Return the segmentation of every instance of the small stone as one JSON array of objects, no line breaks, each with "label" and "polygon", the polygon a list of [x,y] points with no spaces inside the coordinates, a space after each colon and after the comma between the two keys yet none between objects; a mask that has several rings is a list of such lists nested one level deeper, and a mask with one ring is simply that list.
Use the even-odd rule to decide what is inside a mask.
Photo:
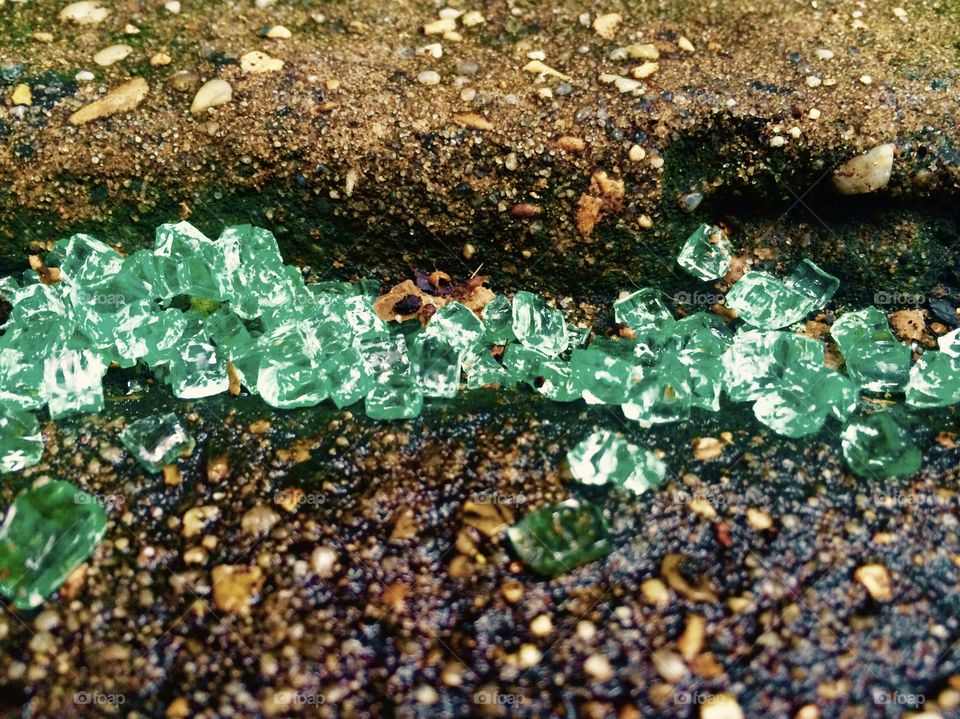
[{"label": "small stone", "polygon": [[564,81],[571,81],[572,77],[564,74],[548,66],[541,61],[537,60],[532,60],[522,67],[523,70],[530,73],[545,76],[552,76]]},{"label": "small stone", "polygon": [[288,39],[292,37],[291,31],[283,25],[275,25],[270,27],[266,34],[266,37],[272,39]]},{"label": "small stone", "polygon": [[648,61],[639,66],[632,69],[631,72],[632,77],[636,79],[644,79],[651,76],[659,70],[659,63]]},{"label": "small stone", "polygon": [[466,13],[461,17],[461,22],[464,27],[474,27],[478,25],[483,24],[486,22],[485,18],[481,12],[473,10]]},{"label": "small stone", "polygon": [[196,94],[190,108],[190,112],[194,114],[198,114],[210,108],[221,106],[232,101],[232,88],[228,82],[222,79],[216,78],[208,81],[202,85]]},{"label": "small stone", "polygon": [[859,566],[854,574],[855,580],[865,587],[872,598],[881,602],[890,602],[893,598],[891,580],[889,574],[884,566],[878,563],[874,563]]},{"label": "small stone", "polygon": [[862,84],[867,85],[868,85],[872,84],[873,80],[871,76],[866,74],[860,76],[859,80]]},{"label": "small stone", "polygon": [[107,47],[101,50],[94,55],[93,59],[96,64],[104,67],[112,65],[126,58],[133,52],[133,48],[129,45],[125,44],[115,44]]},{"label": "small stone", "polygon": [[441,77],[438,72],[431,70],[421,71],[417,76],[417,81],[421,84],[429,86],[438,85],[441,81]]},{"label": "small stone", "polygon": [[171,56],[163,52],[159,52],[150,57],[150,65],[153,67],[159,67],[164,66],[170,64],[172,60]]},{"label": "small stone", "polygon": [[186,70],[182,70],[173,74],[170,78],[169,82],[172,89],[178,92],[187,92],[195,86],[199,79],[195,73]]},{"label": "small stone", "polygon": [[422,29],[425,35],[441,35],[447,32],[455,31],[457,26],[455,19],[448,17],[444,17],[423,25]]},{"label": "small stone", "polygon": [[63,584],[76,567],[88,559],[105,534],[107,519],[104,510],[94,498],[64,481],[48,481],[36,485],[18,494],[0,527],[0,592],[19,609],[28,610],[38,606]]},{"label": "small stone", "polygon": [[631,145],[628,155],[630,161],[635,162],[639,162],[643,160],[646,156],[646,151],[639,145]]},{"label": "small stone", "polygon": [[816,108],[811,108],[808,113],[809,119],[815,120],[819,119],[821,115],[821,111]]},{"label": "small stone", "polygon": [[644,60],[655,61],[659,59],[659,52],[656,46],[652,43],[644,44],[632,44],[624,48],[629,59],[640,59]]},{"label": "small stone", "polygon": [[623,17],[618,13],[607,13],[596,17],[593,22],[592,26],[595,32],[604,39],[611,40],[616,36],[616,32],[623,21]]},{"label": "small stone", "polygon": [[328,578],[333,575],[338,557],[337,553],[333,548],[326,546],[319,546],[314,549],[311,555],[310,562],[312,571],[318,576],[322,578]]},{"label": "small stone", "polygon": [[744,715],[743,711],[735,697],[727,693],[723,693],[711,696],[709,701],[703,703],[700,710],[700,719],[744,719]]},{"label": "small stone", "polygon": [[695,53],[695,48],[691,41],[687,38],[685,36],[681,36],[677,42],[679,48],[683,51],[689,53]]},{"label": "small stone", "polygon": [[260,591],[264,582],[264,578],[261,569],[257,566],[233,565],[219,565],[213,568],[211,575],[214,605],[221,611],[245,615],[249,613],[253,602]]},{"label": "small stone", "polygon": [[243,530],[249,534],[256,536],[266,535],[281,518],[273,509],[265,505],[257,505],[245,513],[241,519],[241,526]]},{"label": "small stone", "polygon": [[613,84],[620,93],[636,93],[643,90],[643,84],[636,80],[615,74],[604,73],[599,76],[599,81],[608,84]]},{"label": "small stone", "polygon": [[602,682],[608,681],[614,677],[614,671],[609,661],[603,654],[592,654],[584,661],[583,668],[585,673],[594,680]]},{"label": "small stone", "polygon": [[84,70],[76,72],[75,79],[78,82],[89,82],[94,81],[95,77],[94,73]]},{"label": "small stone", "polygon": [[23,105],[28,106],[32,105],[32,95],[30,87],[25,84],[19,84],[15,87],[11,97],[11,103],[14,105]]},{"label": "small stone", "polygon": [[553,624],[551,618],[545,614],[541,614],[532,621],[530,625],[530,631],[534,636],[543,637],[549,635],[553,629]]},{"label": "small stone", "polygon": [[181,11],[181,3],[177,0],[168,0],[164,4],[165,9],[172,14],[179,14]]},{"label": "small stone", "polygon": [[40,31],[33,33],[32,38],[37,42],[46,43],[50,43],[54,41],[54,36],[52,33]]},{"label": "small stone", "polygon": [[104,117],[131,110],[137,107],[148,94],[149,86],[143,78],[134,78],[112,90],[101,98],[73,113],[68,120],[73,125],[83,124]]},{"label": "small stone", "polygon": [[440,59],[443,55],[442,45],[438,43],[427,44],[416,49],[416,54],[418,55],[431,57],[435,59]]},{"label": "small stone", "polygon": [[832,179],[834,188],[841,194],[848,195],[863,194],[873,192],[886,186],[889,182],[891,175],[894,156],[895,144],[885,144],[876,147],[866,153],[848,161],[835,171]]},{"label": "small stone", "polygon": [[815,54],[818,59],[827,60],[831,59],[835,56],[832,50],[824,48],[819,48],[815,50]]},{"label": "small stone", "polygon": [[276,72],[283,68],[284,62],[278,58],[274,58],[263,52],[257,51],[252,51],[240,56],[240,63],[241,69],[244,73],[251,74],[258,74]]},{"label": "small stone", "polygon": [[494,129],[494,125],[485,116],[475,113],[462,113],[454,115],[454,119],[457,123],[470,128],[482,131],[489,131]]},{"label": "small stone", "polygon": [[59,12],[59,18],[61,22],[72,22],[81,25],[94,25],[100,23],[110,14],[110,10],[101,6],[101,4],[95,0],[84,0],[67,5]]},{"label": "small stone", "polygon": [[811,75],[806,77],[806,83],[809,87],[814,88],[818,87],[822,84],[822,80],[819,77]]}]

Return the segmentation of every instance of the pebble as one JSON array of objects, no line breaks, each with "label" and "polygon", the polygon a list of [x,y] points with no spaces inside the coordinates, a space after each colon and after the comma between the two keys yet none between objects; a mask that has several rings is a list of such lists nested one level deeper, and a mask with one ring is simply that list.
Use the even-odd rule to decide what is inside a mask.
[{"label": "pebble", "polygon": [[618,13],[608,13],[595,18],[592,25],[595,32],[603,38],[611,41],[615,36],[618,28],[623,21],[623,17]]},{"label": "pebble", "polygon": [[445,7],[440,10],[438,14],[440,18],[448,18],[456,20],[458,18],[463,14],[463,11],[453,7]]},{"label": "pebble", "polygon": [[585,150],[586,144],[582,138],[574,136],[562,136],[557,139],[557,146],[567,152],[581,152]]},{"label": "pebble", "polygon": [[859,80],[862,84],[867,85],[868,85],[872,84],[873,80],[871,76],[866,74],[861,76],[860,76]]},{"label": "pebble", "polygon": [[464,27],[473,27],[485,23],[486,21],[485,17],[478,11],[468,11],[460,20]]},{"label": "pebble", "polygon": [[546,59],[546,54],[541,50],[534,51],[527,52],[527,58],[531,60],[540,60],[542,61]]},{"label": "pebble", "polygon": [[549,635],[553,629],[552,619],[547,615],[543,614],[538,616],[531,622],[530,627],[531,632],[534,636],[541,637]]},{"label": "pebble", "polygon": [[116,44],[107,47],[101,50],[94,55],[93,59],[96,64],[106,67],[114,64],[126,58],[133,52],[133,48],[129,45],[125,44]]},{"label": "pebble", "polygon": [[241,520],[241,525],[244,531],[251,535],[258,536],[267,534],[280,519],[279,514],[269,507],[265,505],[257,505],[245,513]]},{"label": "pebble", "polygon": [[441,76],[438,72],[431,70],[421,71],[417,76],[417,81],[422,84],[430,86],[439,84],[441,80]]},{"label": "pebble", "polygon": [[456,20],[452,18],[446,17],[423,25],[423,32],[427,35],[441,35],[447,32],[454,31],[456,30]]},{"label": "pebble", "polygon": [[337,554],[335,550],[327,546],[318,546],[313,550],[310,560],[310,565],[313,572],[318,576],[322,578],[328,578],[333,575],[337,559]]},{"label": "pebble", "polygon": [[861,566],[854,572],[854,578],[862,585],[863,585],[871,597],[880,602],[890,602],[893,598],[890,575],[882,564],[874,563]]},{"label": "pebble", "polygon": [[248,614],[254,597],[261,589],[264,579],[261,569],[257,566],[233,565],[219,565],[214,567],[211,574],[213,599],[216,607],[222,611],[241,614]]},{"label": "pebble", "polygon": [[29,86],[25,84],[18,84],[15,88],[11,96],[11,101],[13,105],[32,105],[32,94]]},{"label": "pebble", "polygon": [[274,39],[288,39],[292,37],[291,31],[283,25],[271,26],[266,35],[267,38]]},{"label": "pebble", "polygon": [[477,92],[474,88],[465,88],[461,91],[460,96],[461,100],[468,102],[473,101],[476,96]]},{"label": "pebble", "polygon": [[82,25],[94,25],[100,23],[110,14],[110,10],[101,6],[96,0],[84,0],[69,4],[60,11],[59,18],[62,22],[71,22]]},{"label": "pebble", "polygon": [[465,259],[470,259],[474,256],[476,252],[476,248],[473,244],[469,243],[465,243],[462,248],[462,254]]},{"label": "pebble", "polygon": [[418,704],[431,705],[436,704],[439,699],[439,695],[434,688],[426,684],[421,684],[415,691],[415,698]]},{"label": "pebble", "polygon": [[685,52],[690,53],[695,53],[695,47],[689,39],[682,35],[678,40],[678,47]]},{"label": "pebble", "polygon": [[814,52],[818,59],[827,60],[831,59],[835,56],[832,50],[824,48],[819,48]]},{"label": "pebble", "polygon": [[40,31],[33,34],[33,39],[38,42],[49,43],[53,42],[54,38],[53,34],[48,32],[44,32]]},{"label": "pebble", "polygon": [[461,61],[456,62],[455,70],[458,75],[475,75],[479,69],[478,63],[467,61]]},{"label": "pebble", "polygon": [[463,42],[463,35],[456,31],[448,31],[442,34],[442,39],[452,42]]},{"label": "pebble", "polygon": [[746,512],[746,516],[749,523],[755,529],[763,531],[770,529],[773,525],[773,520],[768,514],[760,510],[753,508],[749,508]]},{"label": "pebble", "polygon": [[659,58],[659,52],[656,46],[650,42],[643,44],[632,44],[624,48],[629,58],[634,59],[639,59],[655,61]]},{"label": "pebble", "polygon": [[73,113],[68,120],[71,124],[83,124],[99,118],[131,110],[138,106],[147,95],[149,90],[147,82],[142,78],[134,78],[111,91],[101,98]]},{"label": "pebble", "polygon": [[809,118],[814,120],[818,119],[821,115],[821,111],[816,108],[811,108],[808,113]]},{"label": "pebble", "polygon": [[780,147],[784,146],[786,141],[784,137],[778,135],[771,138],[769,144],[772,147]]},{"label": "pebble", "polygon": [[584,661],[583,668],[586,674],[595,680],[602,682],[610,680],[614,675],[613,669],[608,659],[603,654],[592,654]]},{"label": "pebble", "polygon": [[182,70],[173,74],[170,78],[169,82],[172,89],[178,92],[186,92],[196,85],[199,79],[195,73],[186,70]]},{"label": "pebble", "polygon": [[644,79],[654,74],[659,68],[658,62],[648,61],[632,69],[631,74],[635,79]]},{"label": "pebble", "polygon": [[177,0],[169,0],[164,4],[164,8],[169,12],[173,14],[179,14],[181,11],[181,3]]},{"label": "pebble", "polygon": [[128,35],[137,35],[141,32],[140,28],[132,24],[127,23],[124,28],[124,33]]},{"label": "pebble", "polygon": [[78,71],[74,77],[77,82],[90,82],[94,80],[95,76],[93,72],[85,70],[80,70],[82,71]]},{"label": "pebble", "polygon": [[902,21],[907,22],[907,13],[905,9],[901,7],[895,7],[892,12],[896,17]]},{"label": "pebble", "polygon": [[565,81],[569,81],[573,79],[570,76],[563,74],[548,66],[541,61],[537,60],[532,60],[522,67],[523,70],[530,73],[547,76],[553,76]]},{"label": "pebble", "polygon": [[196,114],[200,113],[210,108],[220,106],[229,103],[232,99],[232,88],[229,83],[222,79],[216,78],[208,81],[200,87],[194,98],[190,109],[191,113]]},{"label": "pebble", "polygon": [[864,154],[849,160],[836,170],[833,177],[833,186],[840,194],[853,195],[869,193],[886,186],[890,180],[895,148],[893,144],[885,144],[876,147]]},{"label": "pebble", "polygon": [[167,65],[171,63],[172,59],[169,55],[163,52],[158,52],[151,57],[149,62],[152,67],[158,67]]},{"label": "pebble", "polygon": [[639,145],[635,144],[631,146],[631,147],[628,153],[629,160],[633,162],[639,162],[643,160],[646,156],[646,151]]},{"label": "pebble", "polygon": [[443,53],[442,46],[440,43],[433,43],[416,48],[416,55],[429,56],[436,59],[442,58]]},{"label": "pebble", "polygon": [[643,89],[643,84],[636,80],[618,75],[604,73],[599,76],[600,82],[607,84],[614,84],[620,93],[635,93]]},{"label": "pebble", "polygon": [[819,77],[811,75],[806,77],[806,83],[809,87],[814,88],[818,87],[822,84],[822,80]]},{"label": "pebble", "polygon": [[518,660],[519,666],[523,669],[528,669],[539,663],[542,658],[542,652],[533,644],[526,643],[521,646],[518,652]]},{"label": "pebble", "polygon": [[702,704],[700,714],[701,719],[744,719],[743,711],[736,699],[731,695],[726,693],[722,693],[712,697],[710,701]]},{"label": "pebble", "polygon": [[247,74],[260,74],[274,72],[281,70],[284,65],[284,61],[277,58],[274,58],[263,52],[259,51],[252,51],[240,56],[240,62],[241,70]]}]

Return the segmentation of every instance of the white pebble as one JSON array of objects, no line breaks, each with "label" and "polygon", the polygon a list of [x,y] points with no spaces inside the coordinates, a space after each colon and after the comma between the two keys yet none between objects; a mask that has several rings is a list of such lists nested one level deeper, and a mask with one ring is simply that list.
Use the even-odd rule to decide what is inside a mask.
[{"label": "white pebble", "polygon": [[133,52],[133,48],[129,45],[123,44],[115,44],[107,47],[101,50],[94,55],[93,59],[96,64],[106,67],[114,64],[127,57]]},{"label": "white pebble", "polygon": [[816,108],[811,108],[808,113],[809,118],[814,120],[818,119],[821,115],[821,111]]},{"label": "white pebble", "polygon": [[814,88],[818,87],[823,83],[819,77],[811,75],[806,77],[806,83],[809,87]]},{"label": "white pebble", "polygon": [[828,60],[833,58],[834,54],[832,50],[824,48],[818,48],[815,52],[817,58],[824,60]]},{"label": "white pebble", "polygon": [[441,58],[443,54],[442,45],[439,43],[432,43],[420,47],[416,49],[416,54],[428,56],[437,59]]},{"label": "white pebble", "polygon": [[274,39],[288,39],[292,37],[291,31],[283,25],[274,25],[276,26],[271,26],[266,35],[267,38]]},{"label": "white pebble", "polygon": [[92,25],[100,23],[110,14],[110,10],[100,6],[100,3],[93,0],[85,0],[70,4],[64,7],[59,14],[59,19],[63,22],[72,22],[82,25]]},{"label": "white pebble", "polygon": [[687,38],[685,36],[681,36],[678,41],[678,47],[685,52],[690,53],[695,53],[695,48],[691,41]]},{"label": "white pebble", "polygon": [[871,76],[864,74],[866,75],[862,75],[859,79],[861,83],[865,85],[869,85],[872,84],[873,80]]},{"label": "white pebble", "polygon": [[788,132],[793,138],[797,139],[801,137],[802,132],[800,128],[796,126],[790,128]]},{"label": "white pebble", "polygon": [[546,53],[541,50],[535,50],[527,53],[528,59],[533,60],[538,60],[542,61],[546,59]]},{"label": "white pebble", "polygon": [[780,147],[784,146],[785,142],[785,138],[781,136],[777,135],[777,136],[772,137],[769,143],[771,147]]},{"label": "white pebble", "polygon": [[466,102],[470,102],[473,101],[477,93],[476,89],[467,87],[463,89],[460,94],[460,99]]},{"label": "white pebble", "polygon": [[169,12],[173,14],[179,14],[181,10],[181,3],[177,0],[169,0],[164,4],[164,8]]},{"label": "white pebble", "polygon": [[417,76],[417,81],[422,84],[430,86],[439,84],[441,80],[441,77],[438,72],[431,70],[421,72]]},{"label": "white pebble", "polygon": [[76,73],[75,78],[76,82],[89,82],[94,80],[96,76],[92,72],[85,70],[81,70]]},{"label": "white pebble", "polygon": [[207,109],[223,105],[229,103],[232,99],[232,87],[224,80],[217,78],[210,80],[200,87],[194,99],[190,109],[191,113],[197,114]]},{"label": "white pebble", "polygon": [[901,7],[894,7],[893,10],[893,14],[899,19],[905,22],[907,21],[907,12]]},{"label": "white pebble", "polygon": [[471,27],[485,23],[486,21],[483,15],[478,11],[469,11],[462,17],[461,22],[465,27]]}]

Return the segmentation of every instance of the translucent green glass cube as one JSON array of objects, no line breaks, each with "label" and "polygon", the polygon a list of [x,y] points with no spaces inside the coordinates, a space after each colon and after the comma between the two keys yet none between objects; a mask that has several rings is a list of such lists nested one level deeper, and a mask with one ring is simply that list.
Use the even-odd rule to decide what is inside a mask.
[{"label": "translucent green glass cube", "polygon": [[538,375],[533,381],[533,385],[537,392],[554,401],[567,402],[581,398],[581,390],[579,384],[575,381],[572,370],[568,362],[551,357],[540,364]]},{"label": "translucent green glass cube", "polygon": [[15,472],[38,463],[43,456],[44,446],[38,421],[33,414],[0,401],[0,473]]},{"label": "translucent green glass cube", "polygon": [[43,406],[46,401],[43,391],[43,363],[37,360],[37,354],[28,355],[18,350],[7,347],[0,349],[0,404],[23,410],[38,409]]},{"label": "translucent green glass cube", "polygon": [[430,319],[425,329],[426,335],[440,339],[452,347],[461,352],[474,345],[484,335],[484,325],[478,316],[471,310],[459,302],[451,302],[436,312]]},{"label": "translucent green glass cube", "polygon": [[813,298],[788,286],[783,282],[769,273],[758,271],[746,272],[731,288],[726,295],[726,305],[738,313],[739,317],[753,327],[769,330],[779,329],[799,322],[814,308],[815,302]]},{"label": "translucent green glass cube", "polygon": [[901,344],[891,332],[885,313],[872,307],[859,311],[846,313],[836,320],[831,328],[831,334],[843,355],[847,373],[861,388],[878,392],[904,389],[909,378],[911,351],[909,346]]},{"label": "translucent green glass cube", "polygon": [[406,374],[385,373],[380,375],[367,395],[365,401],[365,412],[371,419],[384,420],[410,419],[418,416],[422,410],[423,404],[423,393],[412,377]]},{"label": "translucent green glass cube", "polygon": [[102,379],[106,369],[100,355],[88,350],[66,350],[47,357],[44,363],[43,380],[43,393],[46,398],[51,418],[56,419],[76,413],[93,413],[101,411],[104,406]]},{"label": "translucent green glass cube", "polygon": [[90,557],[104,536],[107,520],[104,510],[96,500],[67,482],[48,481],[36,485],[18,494],[0,529],[0,592],[19,609],[28,610],[37,607],[60,587],[75,568]]},{"label": "translucent green glass cube", "polygon": [[817,340],[787,332],[749,330],[736,333],[732,344],[721,357],[724,389],[732,401],[754,401],[778,385],[785,372],[798,367],[821,368],[824,362],[823,345]]},{"label": "translucent green glass cube", "polygon": [[167,380],[175,396],[186,399],[194,399],[216,395],[227,391],[229,383],[225,360],[205,335],[201,334],[187,338],[172,356],[169,363]]},{"label": "translucent green glass cube", "polygon": [[673,316],[662,300],[658,291],[650,288],[646,288],[637,291],[615,302],[613,306],[616,321],[638,331],[661,328],[671,328],[674,320]]},{"label": "translucent green glass cube", "polygon": [[699,228],[690,235],[683,246],[677,258],[677,263],[693,276],[705,281],[714,280],[725,276],[729,269],[733,254],[732,247],[725,234],[721,229],[703,223]]},{"label": "translucent green glass cube", "polygon": [[632,383],[631,379],[635,372],[636,361],[632,357],[628,358],[622,355],[603,351],[604,344],[595,342],[586,348],[571,350],[570,363],[577,383],[581,389],[583,399],[590,404],[619,404],[625,402]]},{"label": "translucent green glass cube", "polygon": [[179,457],[193,448],[195,442],[188,434],[174,413],[149,416],[130,423],[120,436],[120,441],[143,468],[152,473],[159,473],[164,466],[173,463]]},{"label": "translucent green glass cube", "polygon": [[322,360],[320,366],[326,376],[331,400],[340,408],[352,405],[364,397],[373,385],[373,381],[363,368],[363,359],[358,350],[352,347],[348,347],[339,353],[325,356]]},{"label": "translucent green glass cube", "polygon": [[48,263],[57,262],[64,281],[72,285],[90,289],[99,287],[109,282],[121,269],[123,259],[121,255],[104,243],[86,234],[75,234],[69,238],[58,241],[51,252],[52,258],[48,256]]},{"label": "translucent green glass cube", "polygon": [[645,367],[641,377],[631,390],[627,401],[620,406],[626,418],[639,422],[642,427],[649,427],[654,425],[689,420],[692,403],[692,392],[689,375],[685,367],[677,360],[667,362],[651,367]]},{"label": "translucent green glass cube", "polygon": [[906,386],[906,403],[914,407],[930,408],[947,406],[960,403],[960,357],[955,357],[941,350],[940,352],[927,351],[910,370],[908,382]]},{"label": "translucent green glass cube", "polygon": [[852,471],[859,476],[868,478],[881,479],[889,477],[907,476],[915,472],[920,468],[922,459],[921,454],[907,430],[891,412],[882,412],[859,418],[847,424],[841,432],[843,453]]},{"label": "translucent green glass cube", "polygon": [[613,550],[606,521],[603,516],[601,508],[585,500],[570,499],[559,504],[545,506],[527,515],[507,529],[507,536],[518,557],[535,573],[546,576],[555,576],[609,555]]},{"label": "translucent green glass cube", "polygon": [[485,339],[492,344],[504,344],[514,340],[512,304],[508,298],[502,295],[498,295],[482,309],[482,315],[485,331]]},{"label": "translucent green glass cube", "polygon": [[592,433],[568,452],[567,457],[571,473],[578,482],[594,485],[611,484],[624,487],[638,494],[660,483],[666,474],[666,465],[650,451],[629,442],[622,436],[606,430]]},{"label": "translucent green glass cube", "polygon": [[523,345],[550,357],[557,356],[567,349],[569,339],[563,312],[549,306],[544,299],[530,292],[520,291],[514,297],[512,307],[513,333]]},{"label": "translucent green glass cube", "polygon": [[475,389],[488,385],[498,385],[502,387],[513,386],[517,381],[516,377],[494,358],[489,347],[481,344],[464,352],[463,361],[463,366],[466,376],[468,389]]},{"label": "translucent green glass cube", "polygon": [[[461,364],[461,352],[447,342],[448,332],[443,332],[441,336],[424,333],[418,334],[411,346],[412,364],[412,372],[424,396],[450,398],[455,397],[460,387]],[[453,337],[458,344],[462,342],[462,337]]]},{"label": "translucent green glass cube", "polygon": [[780,382],[777,387],[767,392],[756,401],[753,410],[758,420],[779,434],[793,438],[805,436],[820,430],[830,415],[843,422],[857,407],[858,391],[856,385],[846,377],[826,368],[815,369],[798,368],[791,372],[789,379]]}]

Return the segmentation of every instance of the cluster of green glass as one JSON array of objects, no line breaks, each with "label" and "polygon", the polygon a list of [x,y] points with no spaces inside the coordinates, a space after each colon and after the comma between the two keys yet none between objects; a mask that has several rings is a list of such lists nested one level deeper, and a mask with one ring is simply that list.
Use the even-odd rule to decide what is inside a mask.
[{"label": "cluster of green glass", "polygon": [[[368,417],[387,420],[417,417],[426,397],[451,397],[465,387],[526,385],[553,401],[619,405],[625,417],[644,427],[688,420],[693,409],[718,412],[722,393],[731,401],[751,402],[757,419],[779,434],[797,438],[817,431],[831,418],[844,423],[842,448],[853,471],[873,477],[911,472],[920,457],[908,434],[892,416],[857,414],[861,391],[903,392],[909,407],[943,407],[960,401],[960,340],[956,331],[940,339],[940,352],[927,352],[911,368],[911,349],[894,338],[883,312],[874,308],[844,314],[832,325],[832,336],[847,362],[844,374],[824,366],[824,343],[786,329],[827,304],[840,283],[807,259],[783,281],[766,272],[748,272],[727,292],[727,303],[743,320],[734,332],[717,315],[700,311],[677,320],[656,289],[640,289],[614,302],[614,319],[624,327],[618,336],[592,336],[589,329],[568,325],[563,312],[529,291],[495,298],[478,314],[459,302],[445,303],[422,328],[418,322],[385,322],[373,308],[379,287],[369,281],[305,283],[300,269],[284,264],[272,233],[249,225],[229,227],[214,241],[184,221],[158,227],[154,247],[124,256],[89,235],[78,234],[57,243],[45,262],[59,270],[61,281],[45,285],[34,271],[0,280],[0,293],[13,307],[0,338],[0,471],[16,471],[39,461],[44,447],[35,412],[46,406],[52,419],[103,409],[102,379],[108,367],[144,364],[179,398],[196,399],[228,391],[232,378],[275,408],[305,407],[327,400],[342,408],[363,401]],[[666,468],[654,455],[618,436],[602,432],[589,436],[568,455],[574,476],[584,484],[615,484],[639,493],[661,481]],[[193,443],[173,414],[131,422],[120,441],[146,470],[156,473]],[[704,224],[693,233],[681,249],[677,262],[699,280],[715,280],[728,273],[733,251],[724,231]],[[589,505],[551,507],[517,526],[537,529],[536,542],[550,546],[546,527],[565,532],[558,517],[595,526]],[[590,556],[605,542],[597,540],[560,563]],[[521,556],[530,544],[519,529],[510,535]]]}]

